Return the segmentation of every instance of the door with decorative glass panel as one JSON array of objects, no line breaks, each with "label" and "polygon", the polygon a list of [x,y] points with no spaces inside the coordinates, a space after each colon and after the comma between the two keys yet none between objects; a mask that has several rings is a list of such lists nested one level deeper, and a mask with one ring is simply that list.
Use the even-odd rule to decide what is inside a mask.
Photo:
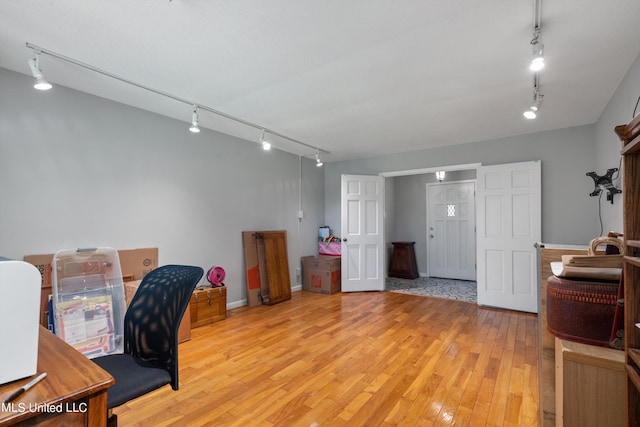
[{"label": "door with decorative glass panel", "polygon": [[436,277],[466,280],[476,280],[476,252],[475,229],[475,181],[460,181],[448,183],[427,184],[427,243],[428,273],[430,277]]}]

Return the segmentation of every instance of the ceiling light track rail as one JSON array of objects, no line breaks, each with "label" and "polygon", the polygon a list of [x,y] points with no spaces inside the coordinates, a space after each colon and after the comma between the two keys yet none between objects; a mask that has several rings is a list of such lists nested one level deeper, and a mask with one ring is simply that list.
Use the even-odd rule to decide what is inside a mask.
[{"label": "ceiling light track rail", "polygon": [[544,46],[541,40],[541,30],[542,24],[541,20],[542,0],[532,0],[533,7],[532,16],[533,14],[532,24],[533,36],[530,42],[532,53],[532,59],[529,69],[534,72],[533,89],[533,101],[530,107],[523,112],[523,116],[528,119],[535,119],[542,102],[544,96],[541,92],[540,86],[539,75],[540,71],[545,67],[544,56]]},{"label": "ceiling light track rail", "polygon": [[[282,134],[266,127],[251,122],[205,105],[144,85],[102,69],[75,59],[28,42],[26,42],[26,47],[34,51],[35,55],[44,54],[53,57],[108,77],[136,87],[176,101],[190,106],[193,112],[192,123],[192,129],[195,123],[197,128],[197,110],[203,110],[258,130],[263,133],[267,133],[310,149],[315,153],[329,154],[329,152],[320,148]],[[193,119],[196,119],[194,124]]]}]

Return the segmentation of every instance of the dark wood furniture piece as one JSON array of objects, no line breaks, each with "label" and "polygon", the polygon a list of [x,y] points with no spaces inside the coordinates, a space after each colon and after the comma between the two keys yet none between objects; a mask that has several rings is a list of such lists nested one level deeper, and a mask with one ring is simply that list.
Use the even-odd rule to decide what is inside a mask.
[{"label": "dark wood furniture piece", "polygon": [[391,260],[388,275],[391,277],[410,279],[414,279],[419,277],[414,246],[416,242],[392,242],[393,248]]},{"label": "dark wood furniture piece", "polygon": [[[44,327],[40,326],[37,369],[38,373],[46,372],[48,376],[3,408],[0,412],[0,425],[12,425],[17,424],[55,426],[63,425],[86,426],[105,426],[107,419],[107,390],[114,382],[112,376],[98,366]],[[32,377],[0,385],[0,400],[4,401],[10,394],[30,381]]]},{"label": "dark wood furniture piece", "polygon": [[627,426],[640,426],[640,330],[636,325],[640,320],[640,170],[640,115],[637,115],[629,124],[615,127],[615,131],[622,142],[623,172],[623,216],[625,257],[624,258],[624,322],[625,359],[627,378],[626,384],[627,410]]}]

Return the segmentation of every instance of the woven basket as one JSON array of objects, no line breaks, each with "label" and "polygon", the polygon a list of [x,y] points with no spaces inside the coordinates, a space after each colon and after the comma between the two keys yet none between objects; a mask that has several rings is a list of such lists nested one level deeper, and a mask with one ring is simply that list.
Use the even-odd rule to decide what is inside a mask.
[{"label": "woven basket", "polygon": [[588,251],[588,255],[596,255],[597,248],[601,245],[612,245],[617,247],[621,255],[624,255],[624,246],[621,240],[616,238],[608,237],[602,236],[604,237],[599,237],[592,240],[589,245]]},{"label": "woven basket", "polygon": [[552,276],[547,279],[547,327],[551,333],[561,338],[592,345],[608,347],[614,320],[618,291],[618,282],[593,282],[578,280],[570,280]]}]

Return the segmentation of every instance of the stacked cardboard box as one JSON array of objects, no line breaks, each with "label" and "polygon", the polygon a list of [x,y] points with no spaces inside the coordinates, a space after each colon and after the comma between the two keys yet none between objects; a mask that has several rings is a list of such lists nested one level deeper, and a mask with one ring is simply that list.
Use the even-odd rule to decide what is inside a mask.
[{"label": "stacked cardboard box", "polygon": [[303,274],[303,290],[328,294],[332,294],[341,291],[341,257],[320,255],[316,257],[312,256],[307,256],[302,258]]}]

